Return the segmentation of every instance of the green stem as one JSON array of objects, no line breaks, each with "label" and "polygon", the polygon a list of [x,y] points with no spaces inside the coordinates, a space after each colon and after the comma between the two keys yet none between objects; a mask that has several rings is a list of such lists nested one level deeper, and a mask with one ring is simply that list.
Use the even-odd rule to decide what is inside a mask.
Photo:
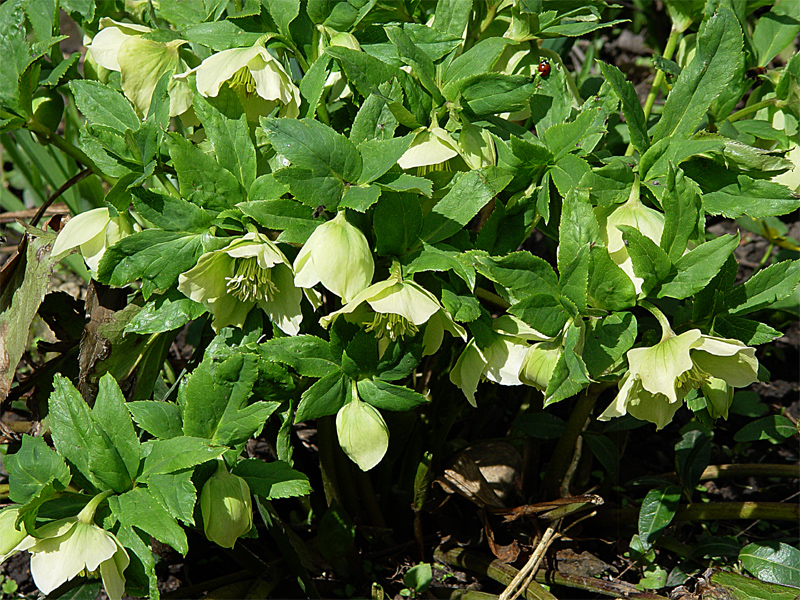
[{"label": "green stem", "polygon": [[[800,518],[800,504],[793,504],[777,502],[722,502],[718,503],[697,503],[680,505],[673,520],[679,522],[726,520],[765,520],[798,522]],[[628,525],[635,526],[638,521],[639,508],[610,511],[603,513],[603,522],[613,526],[622,525]]]},{"label": "green stem", "polygon": [[580,395],[564,430],[558,442],[545,472],[542,488],[546,498],[553,498],[558,497],[561,484],[572,462],[577,440],[584,428],[585,424],[591,413],[598,396],[605,387],[595,385],[589,387]]},{"label": "green stem", "polygon": [[163,172],[159,172],[156,176],[161,183],[165,191],[175,198],[181,198],[180,193],[173,183]]},{"label": "green stem", "polygon": [[[645,124],[651,112],[659,90],[665,79],[665,73],[661,70],[657,70],[643,108]],[[677,45],[681,30],[673,25],[662,57],[667,60],[671,60]],[[625,156],[632,156],[634,149],[632,143],[626,148]]]},{"label": "green stem", "polygon": [[652,304],[646,301],[640,301],[639,306],[649,311],[657,320],[662,329],[662,333],[661,342],[676,335],[672,330],[669,322],[667,318],[660,309],[659,309]]},{"label": "green stem", "polygon": [[52,144],[69,156],[78,162],[89,168],[106,182],[113,185],[118,179],[104,174],[86,154],[57,134],[49,130],[37,122],[32,120],[26,124],[26,128],[35,133],[41,138]]},{"label": "green stem", "polygon": [[505,310],[509,308],[510,304],[500,296],[483,288],[475,288],[475,294],[479,299],[490,303],[497,307]]},{"label": "green stem", "polygon": [[340,506],[342,504],[336,472],[334,457],[337,443],[335,437],[335,424],[333,416],[325,416],[317,419],[317,432],[319,447],[319,454],[320,468],[326,500],[329,507],[335,500]]},{"label": "green stem", "polygon": [[727,121],[734,122],[746,116],[757,112],[763,108],[774,106],[780,108],[786,104],[777,98],[769,98],[745,107],[729,116]]}]

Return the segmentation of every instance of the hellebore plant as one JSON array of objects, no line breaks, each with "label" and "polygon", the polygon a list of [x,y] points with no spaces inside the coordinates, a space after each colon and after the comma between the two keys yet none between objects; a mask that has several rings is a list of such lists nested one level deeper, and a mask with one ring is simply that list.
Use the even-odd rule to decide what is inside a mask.
[{"label": "hellebore plant", "polygon": [[670,422],[690,390],[705,386],[714,414],[726,415],[732,395],[721,386],[720,381],[731,387],[746,387],[757,380],[758,363],[753,349],[736,340],[705,335],[695,328],[678,335],[673,332],[663,314],[655,307],[644,302],[640,304],[654,314],[662,327],[662,337],[659,343],[651,347],[631,349],[627,353],[629,369],[620,382],[618,396],[599,418],[603,421],[629,413],[638,419],[654,422],[659,430]]},{"label": "hellebore plant", "polygon": [[642,204],[639,198],[640,183],[637,177],[635,181],[628,201],[614,209],[610,214],[603,210],[598,210],[601,232],[607,245],[607,249],[612,260],[626,273],[633,283],[637,294],[641,293],[644,279],[634,273],[632,260],[628,252],[620,230],[617,226],[631,226],[658,245],[663,232],[665,219],[663,214]]},{"label": "hellebore plant", "polygon": [[281,330],[290,335],[298,334],[302,315],[300,305],[304,293],[294,284],[291,264],[277,246],[265,236],[251,231],[220,250],[209,252],[201,256],[196,266],[179,276],[178,290],[193,300],[202,303],[213,315],[212,326],[216,332],[226,326],[242,327],[247,315],[255,306],[259,306]]},{"label": "hellebore plant", "polygon": [[415,136],[410,146],[396,163],[403,169],[410,169],[416,167],[426,168],[441,164],[459,155],[457,142],[453,139],[447,131],[435,124],[429,128],[420,128],[414,131]]},{"label": "hellebore plant", "polygon": [[435,354],[441,344],[445,330],[466,340],[466,331],[453,320],[434,295],[413,281],[403,279],[399,263],[395,263],[392,268],[392,273],[388,279],[372,285],[362,291],[340,309],[320,319],[320,324],[327,328],[331,322],[341,315],[349,315],[349,320],[365,324],[367,332],[374,332],[382,351],[393,341],[417,334],[420,326],[427,324],[423,339],[423,355]]},{"label": "hellebore plant", "polygon": [[230,88],[237,92],[250,121],[255,121],[259,115],[268,115],[275,107],[280,107],[279,115],[284,117],[295,118],[299,115],[300,92],[282,66],[268,51],[262,44],[258,43],[250,47],[233,48],[216,53],[206,59],[197,67],[178,76],[183,78],[195,72],[197,92],[206,97],[216,97],[223,83],[227,82]]},{"label": "hellebore plant", "polygon": [[450,381],[459,387],[467,398],[471,405],[476,406],[475,394],[479,382],[484,378],[500,385],[516,386],[526,383],[521,377],[521,369],[530,350],[539,344],[529,345],[529,341],[542,342],[549,339],[511,315],[502,315],[494,320],[492,327],[494,334],[492,342],[484,348],[479,348],[474,338],[466,346],[450,373]]},{"label": "hellebore plant", "polygon": [[17,528],[17,521],[19,517],[19,506],[10,506],[0,511],[0,563],[21,549],[21,543],[27,538],[27,533],[23,522],[19,522],[19,528]]},{"label": "hellebore plant", "polygon": [[81,574],[93,575],[99,571],[108,597],[112,600],[120,600],[125,590],[124,572],[130,562],[128,554],[113,534],[95,525],[94,517],[97,507],[112,493],[108,491],[95,496],[77,516],[51,522],[38,529],[36,538],[28,537],[20,546],[31,553],[30,568],[35,584],[44,594],[48,594],[64,583]]},{"label": "hellebore plant", "polygon": [[339,212],[335,218],[318,226],[303,246],[294,262],[295,278],[295,286],[309,289],[318,283],[347,302],[370,285],[374,271],[374,264],[368,242],[361,231],[347,222],[344,212]]},{"label": "hellebore plant", "polygon": [[205,482],[200,495],[200,504],[205,534],[208,539],[225,548],[233,548],[237,539],[248,532],[252,528],[253,520],[252,501],[249,487],[245,480],[235,475],[229,473],[224,461],[221,457],[217,462],[217,471]]},{"label": "hellebore plant", "polygon": [[116,217],[111,217],[108,208],[98,208],[80,214],[72,218],[59,233],[51,252],[52,256],[57,257],[64,255],[74,248],[78,247],[88,267],[93,271],[97,271],[99,263],[106,249],[133,232],[134,228],[128,215],[120,212]]},{"label": "hellebore plant", "polygon": [[380,413],[377,409],[359,398],[355,381],[351,381],[351,399],[338,412],[336,416],[336,425],[338,440],[341,447],[350,459],[357,464],[362,471],[368,471],[380,462],[388,449],[389,437],[388,427]]}]

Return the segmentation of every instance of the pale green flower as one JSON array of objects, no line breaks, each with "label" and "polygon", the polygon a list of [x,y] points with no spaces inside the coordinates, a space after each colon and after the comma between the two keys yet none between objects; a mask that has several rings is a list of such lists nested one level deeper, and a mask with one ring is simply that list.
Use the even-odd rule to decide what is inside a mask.
[{"label": "pale green flower", "polygon": [[351,319],[367,325],[366,330],[374,333],[383,349],[392,341],[417,334],[420,326],[427,324],[423,338],[423,355],[435,354],[441,344],[445,330],[466,340],[466,332],[463,327],[455,323],[433,294],[412,281],[400,279],[399,273],[385,280],[372,285],[365,289],[339,310],[320,319],[321,326],[328,327],[332,321],[341,315],[351,315]]},{"label": "pale green flower", "polygon": [[563,347],[561,338],[533,344],[527,351],[523,360],[519,375],[522,382],[543,392],[546,390],[560,356],[563,354]]},{"label": "pale green flower", "polygon": [[410,146],[396,163],[403,169],[409,169],[415,167],[427,167],[443,163],[459,154],[458,145],[447,131],[437,126],[427,128],[420,128],[414,131],[415,136]]},{"label": "pale green flower", "polygon": [[470,123],[465,123],[459,134],[458,143],[461,155],[464,160],[471,169],[479,169],[483,167],[496,165],[497,160],[496,149],[494,140],[489,131],[483,128],[475,126]]},{"label": "pale green flower", "polygon": [[664,227],[664,215],[657,211],[646,206],[639,201],[638,186],[637,182],[630,198],[627,202],[613,209],[611,213],[599,210],[598,214],[600,222],[601,232],[605,239],[610,257],[628,276],[633,283],[637,294],[641,293],[644,280],[634,273],[632,261],[625,245],[619,226],[631,226],[658,245],[660,242]]},{"label": "pale green flower", "polygon": [[0,564],[13,554],[22,549],[21,544],[27,536],[27,533],[23,522],[20,522],[18,530],[17,525],[17,521],[19,517],[19,506],[10,506],[0,511]]},{"label": "pale green flower", "polygon": [[51,251],[52,257],[59,257],[78,246],[85,262],[92,271],[96,271],[100,261],[106,249],[133,232],[134,228],[127,214],[119,213],[117,217],[111,217],[108,208],[97,208],[80,214],[70,219],[58,235]]},{"label": "pale green flower", "polygon": [[247,315],[255,306],[259,306],[281,330],[290,335],[296,335],[299,331],[302,315],[300,306],[303,294],[301,289],[294,284],[291,264],[277,246],[265,236],[259,233],[251,232],[233,241],[225,248],[202,255],[195,267],[179,276],[178,289],[192,300],[204,304],[213,316],[212,326],[216,332],[227,326],[242,327]]},{"label": "pale green flower", "polygon": [[388,449],[389,433],[386,423],[378,410],[369,404],[360,400],[354,389],[351,401],[344,405],[338,412],[336,418],[336,425],[339,444],[350,459],[357,464],[362,471],[368,471],[380,462]]},{"label": "pale green flower", "polygon": [[707,409],[711,417],[715,418],[720,417],[728,419],[728,412],[733,400],[734,391],[732,387],[722,379],[711,377],[708,382],[701,384],[701,389],[706,400]]},{"label": "pale green flower", "polygon": [[[151,32],[150,28],[139,25],[117,22],[107,18],[101,18],[101,29],[87,48],[95,62],[108,70],[120,72],[122,89],[125,95],[134,105],[140,114],[147,114],[155,87],[163,75],[185,71],[188,67],[179,55],[179,47],[188,42],[179,39],[164,43],[142,38],[143,34]],[[192,105],[192,91],[185,80],[171,78],[168,88],[170,100],[170,116],[176,116],[185,112]]]},{"label": "pale green flower", "polygon": [[493,327],[495,334],[491,343],[483,349],[479,348],[474,339],[469,342],[450,373],[450,381],[459,387],[472,405],[476,407],[475,393],[479,382],[484,378],[501,385],[517,386],[523,383],[520,372],[525,357],[531,347],[527,342],[549,339],[511,315],[504,315],[494,320]]},{"label": "pale green flower", "polygon": [[30,545],[26,548],[31,554],[30,568],[36,586],[46,595],[64,583],[81,574],[96,574],[98,570],[108,597],[112,600],[120,600],[125,590],[125,578],[123,574],[130,562],[128,554],[113,534],[94,524],[94,515],[97,505],[110,494],[106,492],[95,497],[77,516],[59,520],[42,526],[37,532],[37,538],[28,538]]},{"label": "pale green flower", "polygon": [[794,144],[786,156],[787,159],[794,165],[793,168],[786,172],[772,178],[772,181],[786,186],[795,192],[800,191],[800,145]]},{"label": "pale green flower", "polygon": [[205,482],[200,495],[200,504],[204,527],[204,532],[207,538],[225,548],[233,548],[237,539],[248,532],[252,528],[253,520],[252,502],[249,486],[243,478],[229,473],[223,460],[219,458],[216,472]]},{"label": "pale green flower", "polygon": [[631,349],[627,354],[629,370],[620,382],[620,390],[615,400],[598,419],[605,420],[629,413],[639,419],[654,422],[659,429],[668,424],[690,390],[706,385],[716,385],[715,379],[721,380],[731,387],[744,387],[756,381],[758,365],[754,349],[736,340],[703,335],[697,328],[678,335],[668,330],[659,343],[651,347]]},{"label": "pale green flower", "polygon": [[310,288],[319,283],[345,301],[349,301],[370,284],[374,271],[374,264],[369,245],[363,232],[347,222],[344,212],[339,212],[335,218],[318,226],[303,246],[294,261],[295,277],[295,285],[304,288]]},{"label": "pale green flower", "polygon": [[197,67],[177,77],[183,78],[193,71],[196,75],[196,90],[202,95],[208,97],[216,97],[223,83],[227,82],[230,87],[238,93],[250,120],[255,120],[260,115],[267,115],[276,107],[280,107],[280,116],[295,118],[299,116],[300,92],[282,66],[267,50],[262,44],[258,43],[254,46],[243,48],[233,48],[216,53],[206,59]]}]

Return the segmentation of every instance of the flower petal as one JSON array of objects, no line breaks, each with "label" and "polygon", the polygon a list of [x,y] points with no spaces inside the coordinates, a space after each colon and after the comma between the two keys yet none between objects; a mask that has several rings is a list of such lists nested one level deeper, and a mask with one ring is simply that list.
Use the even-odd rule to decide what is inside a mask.
[{"label": "flower petal", "polygon": [[59,233],[51,251],[51,255],[56,257],[74,248],[90,242],[100,235],[101,243],[105,244],[105,230],[110,220],[108,208],[98,208],[78,214],[70,220]]},{"label": "flower petal", "polygon": [[712,376],[723,380],[729,385],[735,387],[745,387],[757,381],[758,362],[755,356],[755,349],[747,346],[737,340],[703,336],[701,343],[694,348],[691,353],[692,359],[699,368]]},{"label": "flower petal", "polygon": [[457,156],[456,144],[444,130],[443,135],[439,130],[435,133],[424,128],[418,132],[408,149],[396,163],[403,169],[409,169],[415,167],[439,164]]},{"label": "flower petal", "polygon": [[487,362],[485,373],[489,380],[502,385],[516,386],[522,384],[519,375],[524,359],[529,348],[528,344],[522,343],[517,339],[506,336],[499,336],[485,351]]},{"label": "flower petal", "polygon": [[650,394],[644,390],[641,390],[637,397],[630,402],[627,407],[628,413],[638,419],[648,421],[655,424],[658,431],[670,423],[677,409],[681,406],[681,402],[669,402],[666,397],[660,394]]},{"label": "flower petal", "polygon": [[350,459],[354,461],[362,471],[368,471],[380,462],[388,449],[389,435],[388,428],[379,411],[370,405],[356,398],[347,404],[338,411],[336,418],[336,425],[339,444]]},{"label": "flower petal", "polygon": [[701,336],[700,330],[693,329],[676,336],[670,337],[651,347],[633,349],[627,352],[629,368],[640,379],[643,389],[655,394],[661,394],[667,397],[672,404],[684,399],[677,397],[678,378],[692,368],[693,364],[689,351]]},{"label": "flower petal", "polygon": [[280,329],[289,335],[298,335],[302,318],[301,304],[303,293],[301,289],[295,286],[290,268],[282,263],[272,268],[272,279],[278,290],[270,301],[260,301],[259,305],[269,316],[271,321],[277,325]]},{"label": "flower petal", "polygon": [[452,383],[460,388],[472,406],[477,407],[477,403],[475,399],[475,394],[479,382],[487,361],[473,339],[467,345],[459,357],[456,363],[450,372],[449,378]]},{"label": "flower petal", "polygon": [[412,281],[396,282],[393,286],[380,291],[367,299],[368,304],[377,312],[387,314],[396,314],[404,317],[409,321],[418,326],[427,322],[433,314],[443,308],[432,294]]},{"label": "flower petal", "polygon": [[125,95],[135,106],[139,114],[146,115],[149,109],[154,89],[161,77],[166,74],[174,75],[180,64],[180,59],[178,53],[179,47],[186,41],[178,40],[167,43],[158,42],[137,36],[130,36],[120,47],[117,57],[120,67],[122,88]]},{"label": "flower petal", "polygon": [[627,412],[627,406],[634,393],[634,388],[637,383],[636,377],[629,370],[619,382],[619,391],[614,400],[598,418],[599,421],[607,421],[613,418],[624,416]]},{"label": "flower petal", "polygon": [[196,86],[199,93],[204,96],[216,97],[222,84],[229,79],[240,69],[246,66],[255,57],[266,51],[263,47],[257,46],[242,48],[233,48],[216,53],[203,61],[200,66],[196,68]]}]

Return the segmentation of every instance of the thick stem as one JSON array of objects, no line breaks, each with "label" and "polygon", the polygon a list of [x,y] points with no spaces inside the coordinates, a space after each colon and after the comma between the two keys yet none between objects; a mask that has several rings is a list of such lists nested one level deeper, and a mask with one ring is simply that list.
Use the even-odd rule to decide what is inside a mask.
[{"label": "thick stem", "polygon": [[[651,112],[660,88],[665,79],[665,73],[658,69],[643,107],[645,125]],[[675,51],[681,30],[673,25],[662,57],[667,60],[671,59]],[[633,145],[629,144],[628,148],[626,149],[625,156],[631,156],[634,150]]]},{"label": "thick stem", "polygon": [[483,288],[477,287],[475,290],[475,294],[479,299],[490,303],[499,308],[504,310],[509,308],[510,304],[500,296]]},{"label": "thick stem", "polygon": [[[721,502],[719,503],[704,503],[684,504],[679,507],[673,520],[677,522],[721,520],[766,520],[800,522],[800,505],[777,502]],[[634,526],[638,522],[639,508],[632,508],[606,512],[604,522],[610,524],[630,525]]]},{"label": "thick stem", "polygon": [[554,498],[559,496],[561,484],[567,473],[575,452],[576,443],[584,428],[585,424],[591,413],[598,396],[604,387],[596,386],[590,386],[580,395],[564,430],[558,442],[545,472],[542,488],[546,498]]},{"label": "thick stem", "polygon": [[657,320],[662,329],[662,336],[660,342],[675,336],[675,334],[672,330],[669,322],[667,318],[660,309],[659,309],[652,304],[646,301],[640,301],[638,305],[649,311]]},{"label": "thick stem", "polygon": [[745,107],[729,116],[727,120],[730,122],[734,122],[744,117],[757,112],[763,108],[766,108],[772,106],[780,107],[786,104],[777,98],[769,98]]}]

